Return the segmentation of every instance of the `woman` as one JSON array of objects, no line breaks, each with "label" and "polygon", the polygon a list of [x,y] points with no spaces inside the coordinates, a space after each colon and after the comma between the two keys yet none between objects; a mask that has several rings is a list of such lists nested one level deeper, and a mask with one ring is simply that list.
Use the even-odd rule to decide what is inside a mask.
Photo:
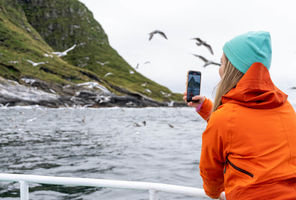
[{"label": "woman", "polygon": [[[205,193],[212,198],[218,198],[224,190],[227,200],[277,199],[281,200],[296,199],[296,115],[294,109],[287,100],[287,96],[275,86],[271,80],[269,72],[271,61],[271,48],[270,33],[261,31],[259,32],[251,32],[235,37],[224,45],[219,72],[221,80],[217,88],[214,104],[208,99],[202,96],[193,97],[201,103],[188,103],[189,106],[195,107],[202,118],[208,121],[207,127],[202,136],[202,148],[199,168],[203,180]],[[183,99],[186,100],[186,92]]]}]

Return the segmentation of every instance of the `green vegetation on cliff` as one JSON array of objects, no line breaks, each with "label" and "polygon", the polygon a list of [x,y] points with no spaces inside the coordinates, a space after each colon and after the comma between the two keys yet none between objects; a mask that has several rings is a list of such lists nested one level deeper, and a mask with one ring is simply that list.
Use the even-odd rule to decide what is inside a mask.
[{"label": "green vegetation on cliff", "polygon": [[[36,78],[51,83],[55,83],[63,85],[91,81],[96,81],[108,88],[115,93],[120,95],[122,91],[117,89],[119,87],[134,93],[138,93],[159,101],[181,100],[181,95],[172,93],[169,89],[156,83],[145,77],[136,71],[109,45],[108,38],[106,34],[98,22],[94,19],[92,14],[82,3],[76,0],[0,0],[0,76],[21,82],[21,77]],[[62,52],[74,45],[77,46],[65,56],[59,57],[55,55],[51,56],[51,52],[58,51]],[[34,67],[29,61],[45,63]],[[105,76],[107,73],[111,73],[111,75]]]}]

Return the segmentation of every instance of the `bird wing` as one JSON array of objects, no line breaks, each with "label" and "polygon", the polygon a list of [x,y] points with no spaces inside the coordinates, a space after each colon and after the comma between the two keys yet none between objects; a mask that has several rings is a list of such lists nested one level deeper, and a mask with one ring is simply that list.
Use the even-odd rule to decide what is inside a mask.
[{"label": "bird wing", "polygon": [[203,44],[205,42],[203,41],[199,38],[191,38],[195,40],[196,40],[196,45],[199,46]]},{"label": "bird wing", "polygon": [[72,50],[76,47],[76,44],[73,45],[73,46],[68,49],[63,52],[66,53]]},{"label": "bird wing", "polygon": [[214,55],[214,53],[211,46],[209,44],[205,43],[203,45],[208,48],[208,50],[212,53],[210,54]]},{"label": "bird wing", "polygon": [[167,38],[167,37],[164,32],[158,31],[158,33],[164,37],[166,40]]},{"label": "bird wing", "polygon": [[218,63],[211,61],[209,64],[221,66],[221,63]]},{"label": "bird wing", "polygon": [[198,42],[202,43],[203,42],[200,38],[196,37],[198,38],[192,38],[192,39],[197,41]]},{"label": "bird wing", "polygon": [[30,63],[33,65],[35,64],[33,61],[29,60],[26,61]]},{"label": "bird wing", "polygon": [[113,73],[109,72],[105,74],[104,77],[106,77],[110,75],[113,75]]},{"label": "bird wing", "polygon": [[193,55],[201,59],[202,61],[207,62],[209,62],[207,61],[209,60],[204,57],[200,55],[194,54]]},{"label": "bird wing", "polygon": [[158,34],[162,35],[166,40],[167,38],[167,37],[164,32],[157,30],[154,31],[148,34],[150,34],[149,40],[151,40],[154,34]]},{"label": "bird wing", "polygon": [[149,42],[153,37],[154,33],[152,32],[150,33],[149,34]]},{"label": "bird wing", "polygon": [[201,46],[203,44],[201,43],[196,42],[197,47],[198,46]]},{"label": "bird wing", "polygon": [[203,66],[204,68],[211,64],[210,62],[206,62]]}]

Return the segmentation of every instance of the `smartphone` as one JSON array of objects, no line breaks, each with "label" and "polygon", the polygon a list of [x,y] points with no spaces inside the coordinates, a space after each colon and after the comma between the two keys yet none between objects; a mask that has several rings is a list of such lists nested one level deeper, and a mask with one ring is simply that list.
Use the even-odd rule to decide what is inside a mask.
[{"label": "smartphone", "polygon": [[201,72],[199,71],[193,71],[189,70],[187,76],[187,102],[199,102],[191,99],[195,96],[200,95],[201,76]]}]

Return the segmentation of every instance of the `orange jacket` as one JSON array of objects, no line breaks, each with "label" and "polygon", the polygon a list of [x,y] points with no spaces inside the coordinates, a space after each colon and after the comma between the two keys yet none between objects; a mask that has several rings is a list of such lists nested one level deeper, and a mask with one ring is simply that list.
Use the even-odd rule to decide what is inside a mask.
[{"label": "orange jacket", "polygon": [[206,99],[199,113],[206,120],[209,118],[207,127],[202,136],[202,148],[199,169],[203,179],[205,192],[212,198],[218,198],[221,192],[225,191],[227,200],[276,199],[282,200],[287,199],[296,199],[296,115],[294,109],[287,100],[287,95],[274,86],[271,80],[267,69],[262,63],[254,63],[244,75],[235,88],[222,97],[222,105],[214,112],[210,115],[212,107],[210,100]]}]

